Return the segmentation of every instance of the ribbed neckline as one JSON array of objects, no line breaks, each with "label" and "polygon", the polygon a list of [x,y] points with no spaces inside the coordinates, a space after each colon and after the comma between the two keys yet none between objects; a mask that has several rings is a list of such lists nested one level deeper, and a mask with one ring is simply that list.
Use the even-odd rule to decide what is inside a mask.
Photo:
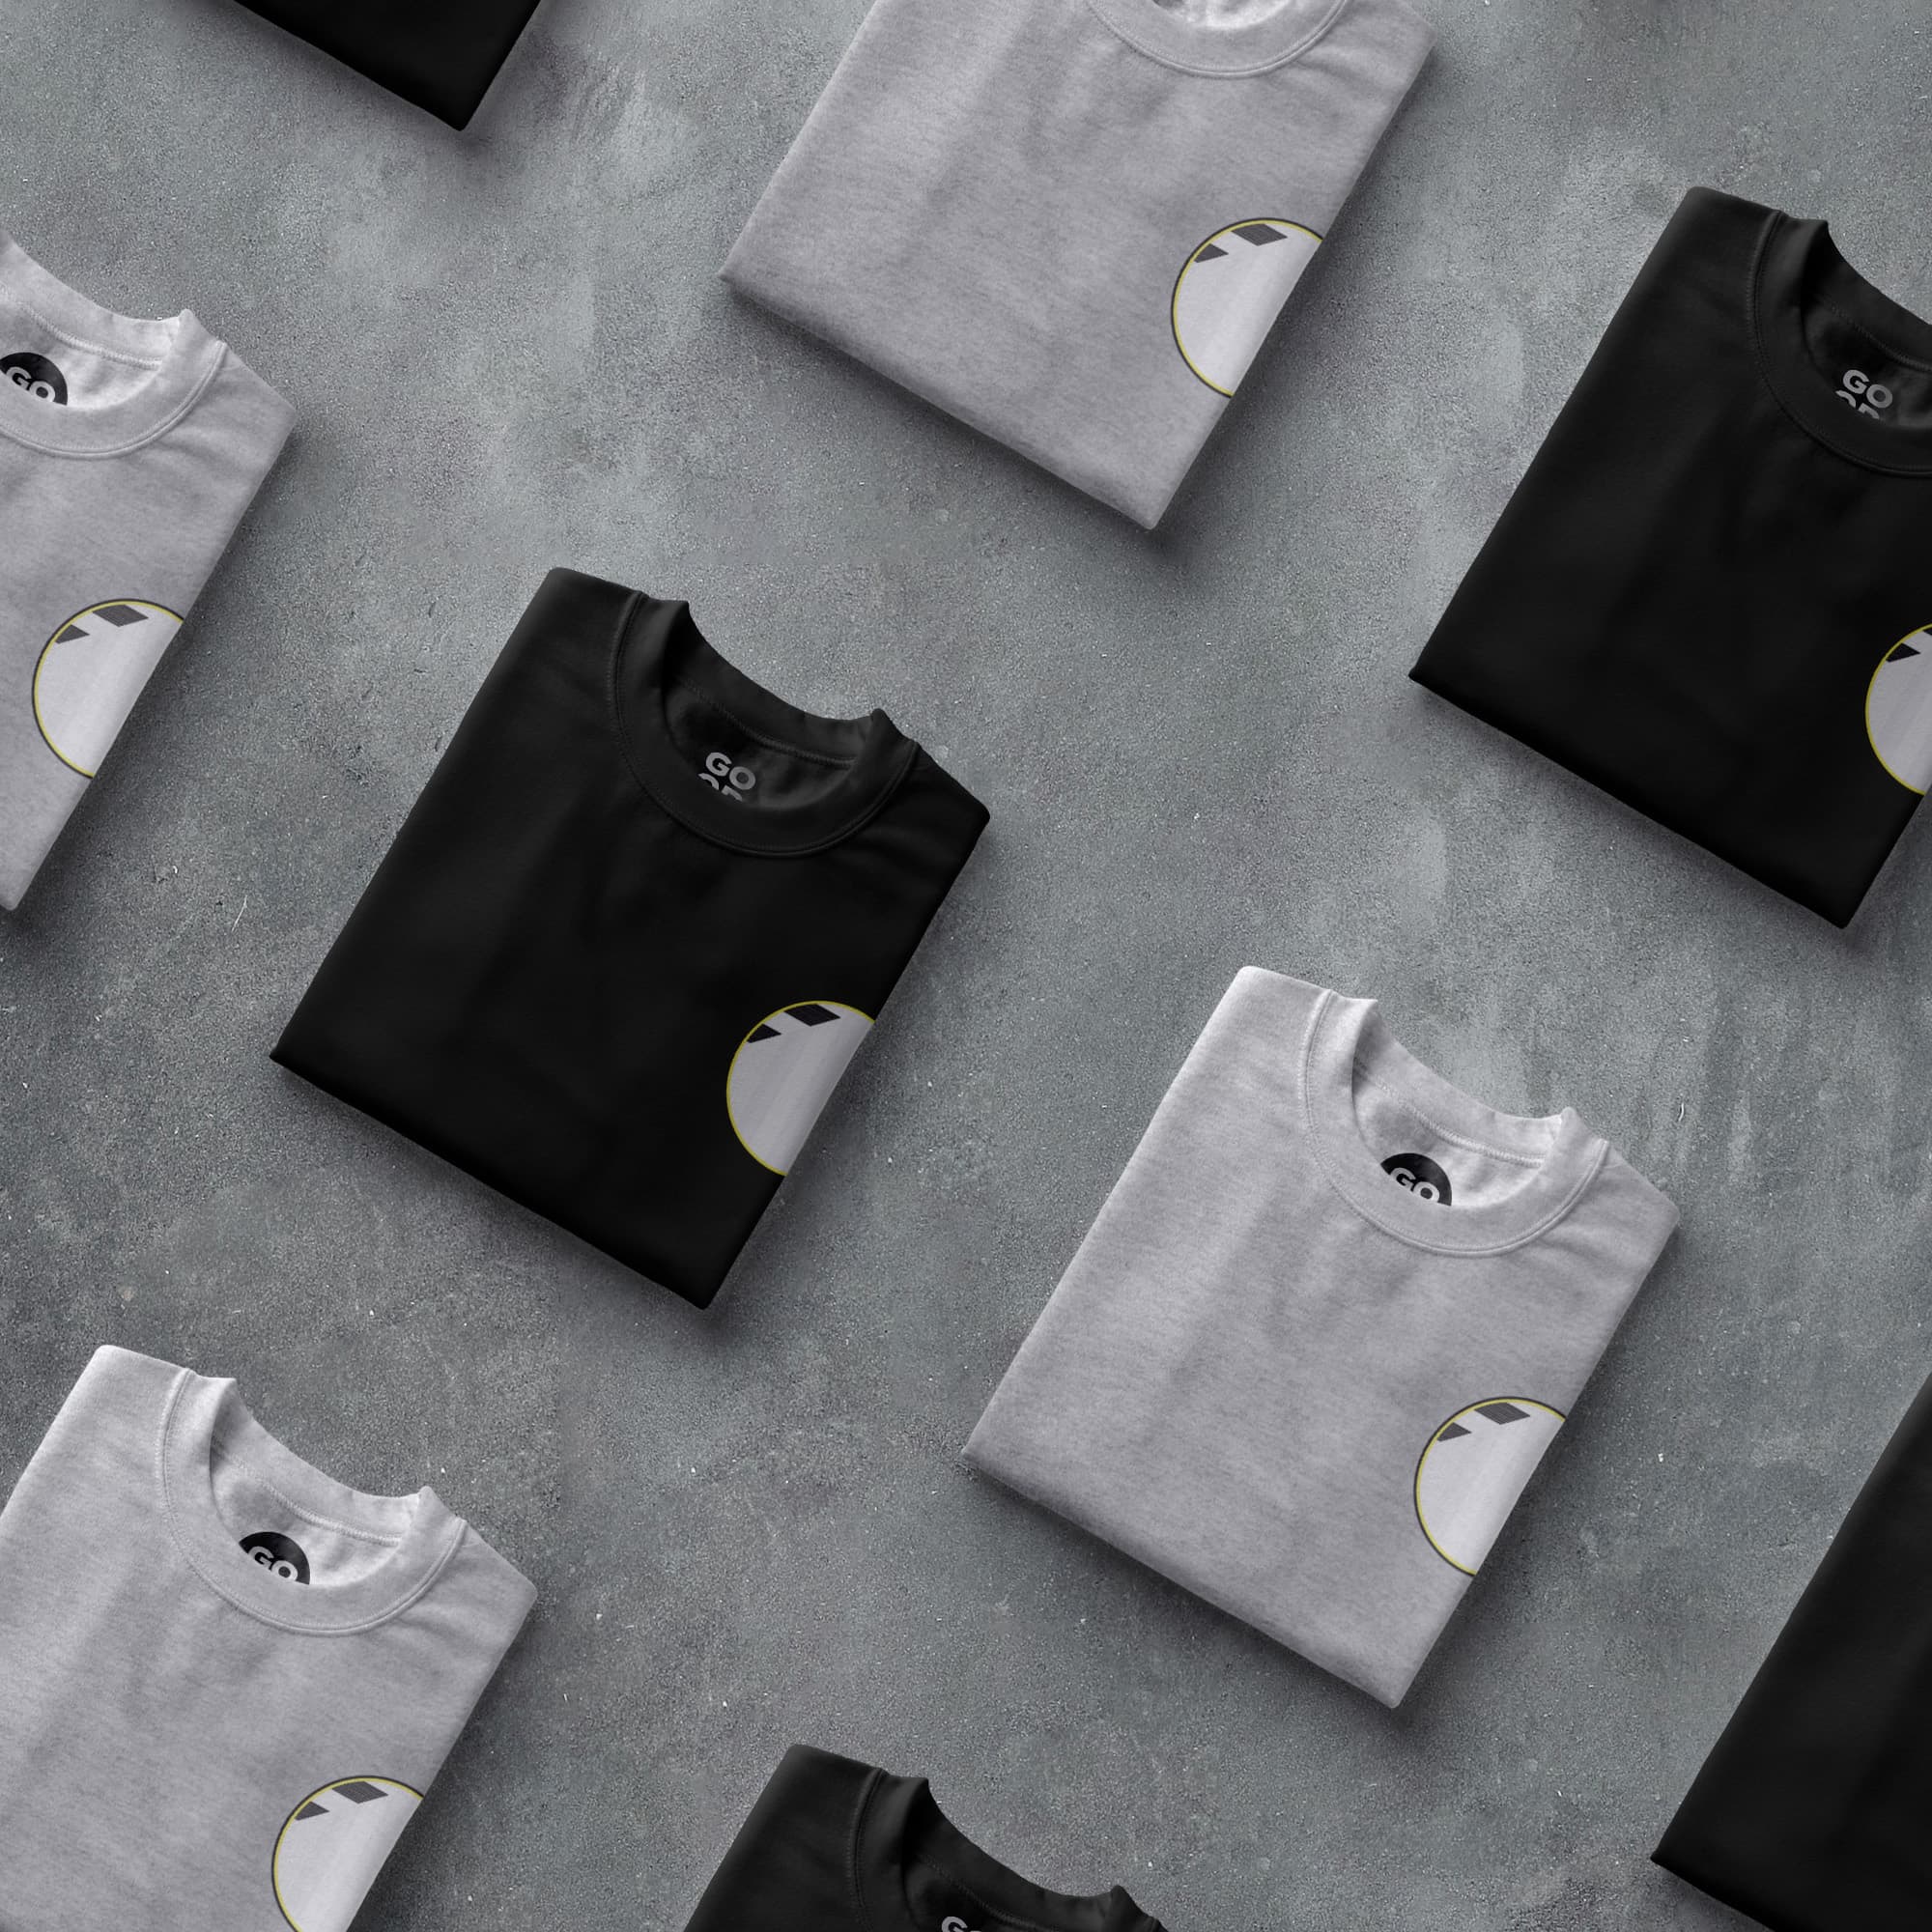
[{"label": "ribbed neckline", "polygon": [[[1490,1254],[1523,1245],[1550,1229],[1576,1203],[1599,1173],[1609,1148],[1569,1109],[1542,1119],[1505,1115],[1463,1093],[1417,1060],[1388,1031],[1376,1001],[1323,992],[1309,1024],[1302,1056],[1301,1082],[1308,1132],[1318,1159],[1330,1183],[1365,1219],[1412,1245],[1440,1253]],[[1547,1150],[1521,1185],[1498,1200],[1444,1208],[1392,1183],[1358,1130],[1356,1084],[1366,1077],[1389,1092],[1446,1140],[1520,1162],[1524,1146],[1541,1140]]]},{"label": "ribbed neckline", "polygon": [[[149,369],[147,378],[111,404],[47,404],[10,383],[0,383],[0,434],[46,454],[99,457],[125,453],[166,432],[193,406],[220,366],[226,349],[186,309],[170,318],[143,319],[125,317],[104,308],[59,281],[4,233],[0,231],[0,298],[29,312],[45,330],[78,348]],[[0,341],[0,355],[11,346]]]},{"label": "ribbed neckline", "polygon": [[[309,1465],[263,1429],[244,1406],[233,1379],[205,1378],[182,1369],[170,1392],[160,1427],[159,1459],[163,1505],[170,1527],[185,1559],[210,1587],[237,1608],[266,1624],[305,1634],[348,1634],[384,1623],[409,1607],[430,1587],[461,1542],[467,1527],[427,1487],[409,1496],[377,1496],[354,1491]],[[390,1553],[371,1571],[345,1583],[319,1579],[296,1587],[247,1557],[215,1503],[213,1475],[216,1456],[237,1461],[300,1516],[388,1546]]]},{"label": "ribbed neckline", "polygon": [[1749,317],[1763,377],[1787,413],[1818,441],[1863,467],[1893,474],[1932,474],[1932,428],[1908,428],[1861,415],[1839,400],[1836,380],[1812,362],[1804,323],[1816,304],[1824,304],[1904,365],[1932,374],[1932,326],[1877,289],[1846,263],[1823,219],[1799,219],[1772,210],[1755,258],[1749,298]]},{"label": "ribbed neckline", "polygon": [[[886,804],[918,752],[882,710],[850,720],[826,719],[802,711],[759,687],[721,657],[701,635],[686,605],[632,593],[617,623],[611,668],[611,701],[622,750],[635,778],[656,805],[689,829],[727,849],[750,854],[798,856],[824,849],[856,832]],[[725,799],[696,781],[688,760],[671,736],[666,714],[666,692],[672,683],[694,690],[747,735],[776,749],[839,769],[838,781],[806,802],[748,808]]]},{"label": "ribbed neckline", "polygon": [[987,1918],[1033,1932],[1162,1932],[1121,1886],[1089,1897],[1056,1893],[1026,1881],[975,1846],[941,1811],[924,1779],[872,1771],[854,1824],[851,1874],[866,1932],[935,1932],[916,1919],[907,1903],[906,1880],[912,1859],[937,1868],[986,1909]]},{"label": "ribbed neckline", "polygon": [[1134,49],[1170,67],[1194,74],[1237,77],[1261,72],[1288,64],[1318,42],[1335,23],[1352,0],[1285,0],[1265,17],[1234,25],[1210,25],[1153,0],[1087,0],[1094,13]]}]

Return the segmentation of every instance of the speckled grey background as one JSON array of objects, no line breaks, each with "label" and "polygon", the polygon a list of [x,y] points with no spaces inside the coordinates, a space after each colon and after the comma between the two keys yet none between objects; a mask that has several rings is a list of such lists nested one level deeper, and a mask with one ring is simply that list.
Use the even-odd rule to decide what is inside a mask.
[{"label": "speckled grey background", "polygon": [[[71,283],[128,312],[194,308],[297,406],[298,437],[27,906],[0,930],[0,1488],[13,1480],[93,1347],[109,1339],[239,1378],[262,1419],[308,1458],[367,1488],[434,1483],[538,1582],[541,1606],[363,1916],[369,1927],[678,1928],[782,1745],[805,1738],[928,1776],[959,1822],[1006,1861],[1062,1887],[1123,1882],[1178,1931],[1702,1928],[1741,1924],[1646,1864],[1646,1853],[1931,1360],[1923,1249],[1932,1143],[1932,836],[1913,834],[1844,937],[1424,695],[1403,675],[1684,186],[1700,181],[1833,219],[1854,263],[1924,312],[1932,14],[1921,0],[1820,10],[1750,0],[1428,0],[1441,50],[1163,531],[1152,539],[729,297],[712,271],[859,20],[863,0],[547,0],[469,133],[458,137],[222,0],[0,0],[0,223]],[[1507,1107],[1574,1104],[1682,1204],[1685,1227],[1417,1690],[1397,1717],[964,1471],[955,1451],[1229,976],[1248,960],[1382,997],[1398,1032],[1446,1074]],[[717,1308],[701,1316],[271,1067],[266,1051],[543,571],[558,561],[692,600],[712,638],[753,675],[814,709],[884,705],[991,806],[990,835]]]}]

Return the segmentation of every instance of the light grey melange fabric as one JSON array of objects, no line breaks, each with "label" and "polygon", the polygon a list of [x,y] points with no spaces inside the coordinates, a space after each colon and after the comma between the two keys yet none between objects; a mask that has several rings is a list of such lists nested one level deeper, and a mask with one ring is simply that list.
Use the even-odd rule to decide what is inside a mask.
[{"label": "light grey melange fabric", "polygon": [[1501,1115],[1440,1080],[1391,1037],[1375,1004],[1246,967],[1224,997],[966,1446],[970,1461],[1391,1706],[1400,1703],[1676,1223],[1673,1205],[1569,1111],[1542,1120]]},{"label": "light grey melange fabric", "polygon": [[312,1469],[266,1433],[242,1405],[233,1385],[112,1347],[92,1357],[0,1516],[0,1932],[252,1932],[294,1923],[302,1932],[343,1932],[521,1626],[533,1599],[530,1584],[428,1489],[395,1498],[360,1494]]},{"label": "light grey melange fabric", "polygon": [[69,289],[0,233],[0,908],[15,909],[283,446],[294,420],[287,403],[187,312],[158,321],[119,317]]},{"label": "light grey melange fabric", "polygon": [[878,0],[723,266],[727,282],[1149,527],[1157,523],[1418,73],[1433,31],[1400,0]]}]

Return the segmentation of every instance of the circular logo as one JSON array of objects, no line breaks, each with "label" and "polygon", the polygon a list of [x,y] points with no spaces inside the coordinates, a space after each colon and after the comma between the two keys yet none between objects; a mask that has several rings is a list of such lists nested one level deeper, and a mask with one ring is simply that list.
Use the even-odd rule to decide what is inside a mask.
[{"label": "circular logo", "polygon": [[1192,251],[1178,275],[1171,301],[1172,332],[1182,358],[1202,382],[1224,396],[1232,397],[1321,240],[1313,230],[1283,218],[1246,220],[1217,231]]},{"label": "circular logo", "polygon": [[54,755],[83,778],[93,778],[145,684],[184,621],[179,614],[155,603],[129,600],[99,604],[81,611],[56,630],[40,654],[33,678],[32,702],[41,734]]},{"label": "circular logo", "polygon": [[1868,685],[1865,705],[1866,729],[1873,752],[1889,775],[1908,789],[1922,795],[1932,784],[1932,626],[1925,626],[1899,640],[1879,663]]},{"label": "circular logo", "polygon": [[855,1008],[835,1002],[804,1002],[770,1012],[739,1044],[727,1072],[725,1097],[728,1118],[739,1142],[755,1160],[777,1174],[784,1174],[801,1150],[818,1115],[873,1021]]},{"label": "circular logo", "polygon": [[1531,1398],[1490,1399],[1458,1411],[1433,1434],[1418,1462],[1414,1482],[1414,1507],[1421,1529],[1433,1548],[1449,1565],[1472,1577],[1477,1573],[1527,1482],[1565,1420],[1562,1412]]},{"label": "circular logo", "polygon": [[268,1569],[282,1579],[306,1584],[310,1581],[310,1566],[304,1550],[293,1538],[273,1529],[254,1533],[241,1540],[240,1548],[258,1566]]},{"label": "circular logo", "polygon": [[1381,1163],[1382,1169],[1399,1184],[1423,1200],[1447,1206],[1452,1205],[1452,1189],[1449,1176],[1437,1162],[1426,1154],[1410,1152],[1390,1156]]},{"label": "circular logo", "polygon": [[63,373],[51,359],[38,353],[21,351],[0,358],[0,375],[40,400],[62,406],[68,403],[68,390]]},{"label": "circular logo", "polygon": [[370,1776],[341,1779],[313,1792],[289,1816],[278,1834],[272,1858],[272,1881],[276,1901],[287,1923],[298,1932],[346,1932],[382,1866],[422,1799],[420,1793],[393,1778]]}]

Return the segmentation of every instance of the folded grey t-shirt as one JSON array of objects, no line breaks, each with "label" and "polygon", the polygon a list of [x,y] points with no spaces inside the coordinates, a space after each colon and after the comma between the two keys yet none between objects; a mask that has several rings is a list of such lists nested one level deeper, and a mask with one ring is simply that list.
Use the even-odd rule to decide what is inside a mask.
[{"label": "folded grey t-shirt", "polygon": [[966,1446],[971,1463],[1114,1544],[1390,1706],[1401,1702],[1675,1225],[1673,1205],[1569,1111],[1543,1120],[1506,1116],[1467,1096],[1416,1061],[1389,1034],[1375,1004],[1246,967],[1224,997]]},{"label": "folded grey t-shirt", "polygon": [[426,1488],[407,1496],[363,1495],[314,1470],[260,1428],[234,1386],[114,1347],[95,1353],[0,1514],[0,1927],[16,1932],[100,1932],[100,1928],[297,1928],[297,1932],[344,1932],[530,1608],[527,1580]]},{"label": "folded grey t-shirt", "polygon": [[1151,528],[1156,524],[1323,239],[1426,58],[1433,31],[1400,0],[878,0],[725,261],[727,282]]},{"label": "folded grey t-shirt", "polygon": [[188,312],[155,321],[117,316],[65,286],[0,232],[0,908],[15,908],[184,620],[281,448],[294,420],[288,404]]}]

